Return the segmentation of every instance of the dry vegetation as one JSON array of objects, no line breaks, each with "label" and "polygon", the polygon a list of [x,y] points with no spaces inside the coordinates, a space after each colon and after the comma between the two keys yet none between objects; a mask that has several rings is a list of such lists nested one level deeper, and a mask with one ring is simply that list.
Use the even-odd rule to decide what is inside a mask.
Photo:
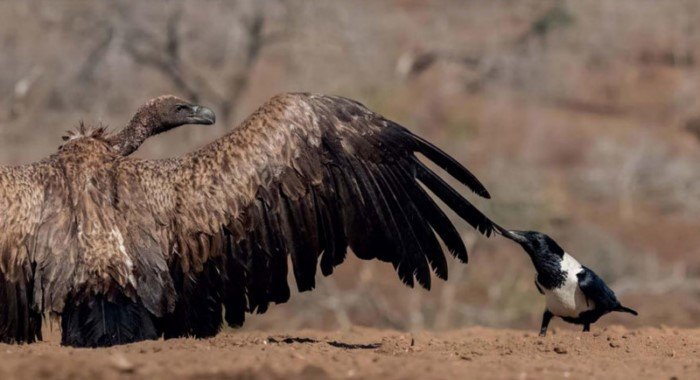
[{"label": "dry vegetation", "polygon": [[[220,135],[271,95],[284,91],[313,91],[351,96],[432,140],[472,168],[492,192],[493,200],[478,205],[507,227],[545,230],[608,280],[625,302],[642,313],[637,319],[608,317],[603,321],[639,325],[695,326],[700,320],[700,142],[700,29],[700,3],[691,0],[491,1],[415,1],[411,0],[332,2],[253,0],[168,2],[0,1],[0,93],[0,159],[3,164],[26,163],[54,151],[61,133],[82,119],[120,127],[143,100],[164,93],[175,93],[212,106],[221,118],[216,127],[187,127],[152,140],[137,154],[145,158],[178,155]],[[474,324],[533,328],[537,324],[543,304],[532,284],[533,273],[527,257],[507,242],[479,237],[461,224],[473,256],[469,266],[452,263],[449,282],[435,286],[431,293],[403,288],[386,265],[351,260],[332,278],[323,279],[315,292],[295,296],[288,305],[273,307],[265,316],[252,316],[245,328],[336,328],[359,324],[400,329],[453,328]]]}]

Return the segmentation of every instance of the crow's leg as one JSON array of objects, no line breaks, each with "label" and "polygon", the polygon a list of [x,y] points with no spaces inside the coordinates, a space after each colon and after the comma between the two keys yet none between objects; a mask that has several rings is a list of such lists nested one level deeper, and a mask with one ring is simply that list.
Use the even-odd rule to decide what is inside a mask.
[{"label": "crow's leg", "polygon": [[590,332],[590,323],[585,323],[582,331],[585,332]]},{"label": "crow's leg", "polygon": [[546,336],[548,326],[553,316],[553,315],[549,310],[545,310],[543,314],[541,328],[540,332],[540,336]]}]

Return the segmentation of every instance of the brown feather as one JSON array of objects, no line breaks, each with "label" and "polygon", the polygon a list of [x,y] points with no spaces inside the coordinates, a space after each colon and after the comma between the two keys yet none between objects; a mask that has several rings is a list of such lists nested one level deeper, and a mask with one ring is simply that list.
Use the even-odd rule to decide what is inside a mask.
[{"label": "brown feather", "polygon": [[[482,195],[488,195],[473,175],[440,150],[401,127],[350,99],[310,94],[282,94],[271,99],[226,136],[184,157],[164,160],[141,160],[124,157],[101,128],[93,131],[82,125],[56,154],[39,163],[17,168],[0,168],[0,301],[13,306],[0,314],[0,338],[9,341],[30,341],[37,338],[36,319],[28,318],[29,311],[66,314],[64,343],[80,345],[106,345],[155,337],[157,323],[163,322],[163,333],[168,337],[186,335],[207,336],[218,331],[223,303],[228,323],[243,324],[243,312],[265,312],[271,302],[286,302],[290,295],[287,279],[289,261],[300,291],[313,289],[318,262],[326,276],[343,261],[349,247],[361,258],[391,262],[403,282],[431,287],[430,268],[441,278],[447,278],[446,262],[436,236],[444,240],[450,251],[466,262],[466,250],[452,224],[422,188],[419,179],[478,230],[489,236],[494,225],[462,196],[418,162],[415,153],[422,153]],[[129,333],[115,338],[112,329]],[[91,330],[79,330],[85,322]]]},{"label": "brown feather", "polygon": [[[362,258],[379,258],[393,263],[403,281],[410,285],[416,278],[425,288],[430,286],[429,264],[442,279],[447,277],[446,262],[435,235],[448,239],[450,251],[466,255],[462,242],[452,239],[454,229],[431,199],[422,196],[424,192],[416,178],[415,152],[421,152],[447,168],[449,172],[484,196],[488,194],[472,174],[443,152],[394,123],[372,112],[360,104],[344,98],[305,94],[283,94],[272,99],[226,136],[182,158],[161,161],[121,160],[117,171],[141,174],[126,176],[138,180],[144,194],[152,194],[147,207],[157,220],[162,221],[177,235],[176,241],[193,242],[204,234],[211,237],[226,234],[235,242],[230,250],[221,245],[198,244],[198,248],[182,247],[181,266],[196,274],[203,262],[224,256],[228,281],[238,282],[244,276],[243,283],[230,288],[245,287],[249,300],[248,311],[266,309],[263,305],[272,300],[286,301],[288,290],[278,284],[286,281],[286,261],[289,254],[299,290],[313,289],[317,263],[320,259],[324,275],[332,273],[332,268],[342,262],[348,245]],[[485,234],[491,233],[490,220],[470,220]],[[473,208],[463,197],[452,204],[461,210]],[[266,241],[257,245],[249,243],[249,239]],[[133,203],[133,207],[145,207],[140,203]],[[421,196],[411,201],[410,194]],[[189,262],[201,263],[192,267]]]},{"label": "brown feather", "polygon": [[[176,298],[168,268],[169,256],[174,247],[173,232],[161,226],[168,225],[162,220],[156,220],[153,213],[135,207],[128,215],[118,212],[117,182],[134,183],[120,178],[113,168],[118,155],[127,155],[135,150],[149,137],[186,123],[211,124],[215,120],[212,111],[172,96],[163,96],[151,100],[139,108],[129,124],[119,133],[111,137],[104,126],[93,127],[81,122],[75,130],[67,132],[58,153],[37,163],[18,167],[0,167],[0,304],[15,306],[0,309],[0,341],[30,342],[41,337],[41,312],[62,313],[67,299],[78,299],[68,293],[107,294],[116,288],[126,296],[140,300],[154,315],[159,316],[173,309]],[[140,187],[137,191],[122,186],[119,190],[127,200],[147,204]]]}]

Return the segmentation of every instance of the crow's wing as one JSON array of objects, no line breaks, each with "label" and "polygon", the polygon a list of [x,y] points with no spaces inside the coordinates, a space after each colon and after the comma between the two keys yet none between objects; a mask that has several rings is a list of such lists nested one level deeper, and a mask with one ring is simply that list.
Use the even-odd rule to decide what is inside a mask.
[{"label": "crow's wing", "polygon": [[594,302],[596,308],[607,310],[611,310],[620,305],[614,293],[597,274],[583,265],[583,270],[577,274],[580,288],[588,300]]}]

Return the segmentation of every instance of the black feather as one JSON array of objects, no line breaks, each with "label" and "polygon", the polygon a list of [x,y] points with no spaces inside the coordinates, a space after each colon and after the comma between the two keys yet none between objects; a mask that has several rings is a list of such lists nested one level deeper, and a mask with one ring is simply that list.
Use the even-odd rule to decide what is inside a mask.
[{"label": "black feather", "polygon": [[420,242],[417,237],[404,211],[398,194],[391,181],[381,169],[376,169],[374,175],[380,187],[388,206],[387,216],[391,217],[395,223],[396,227],[395,233],[391,235],[391,243],[401,248],[397,255],[392,258],[392,263],[396,266],[400,277],[408,286],[413,286],[415,276],[421,285],[427,288],[430,288],[430,275],[425,261]]},{"label": "black feather", "polygon": [[33,281],[26,282],[23,278],[18,281],[9,281],[0,270],[0,343],[31,343],[42,339],[41,326],[41,322],[42,318],[41,314],[34,309],[33,288]]},{"label": "black feather", "polygon": [[376,256],[380,260],[392,263],[402,281],[408,285],[413,287],[413,271],[414,265],[410,264],[411,258],[406,244],[403,238],[406,231],[401,229],[401,224],[396,208],[392,199],[391,190],[387,185],[376,167],[368,171],[368,188],[374,193],[378,203],[376,210],[380,220],[374,225],[374,229],[381,238],[372,242]]},{"label": "black feather", "polygon": [[225,318],[228,325],[236,327],[242,326],[245,320],[245,312],[248,310],[245,287],[245,268],[244,264],[236,259],[234,238],[228,230],[224,228],[224,262],[223,266],[224,284],[223,300],[225,309]]},{"label": "black feather", "polygon": [[340,265],[345,260],[348,243],[340,204],[339,195],[335,179],[331,173],[330,169],[327,168],[325,172],[322,195],[323,201],[326,206],[325,210],[329,216],[330,228],[332,239],[328,244],[333,247],[329,251],[324,253],[324,259],[327,255],[331,256],[327,260],[331,263],[333,267]]},{"label": "black feather", "polygon": [[447,184],[438,176],[428,168],[417,160],[415,160],[416,168],[417,178],[431,190],[436,195],[451,209],[481,233],[486,236],[490,236],[494,229],[493,224],[490,220],[467,200]]},{"label": "black feather", "polygon": [[110,296],[101,294],[69,296],[61,316],[62,335],[61,344],[69,346],[82,347],[104,347],[141,341],[157,339],[161,333],[155,317],[139,302],[134,301],[124,294],[118,292]]},{"label": "black feather", "polygon": [[[459,233],[453,224],[446,215],[435,202],[423,189],[419,184],[407,188],[412,199],[420,210],[422,216],[426,218],[430,225],[435,230],[452,254],[454,256],[464,263],[468,263],[468,252]],[[401,168],[406,176],[410,174],[405,169]]]},{"label": "black feather", "polygon": [[308,231],[304,210],[300,209],[305,206],[292,199],[286,198],[280,209],[282,233],[285,237],[292,261],[293,269],[298,290],[301,292],[311,290],[315,287],[315,277],[318,255],[314,252],[310,242],[305,235]]},{"label": "black feather", "polygon": [[426,140],[414,134],[400,126],[417,146],[417,151],[446,171],[452,176],[463,184],[470,188],[473,192],[482,197],[489,199],[491,196],[483,184],[466,168],[450,156]]},{"label": "black feather", "polygon": [[198,273],[184,273],[178,261],[174,262],[170,272],[177,292],[179,296],[174,310],[163,317],[160,323],[165,339],[185,337],[191,337],[204,338],[214,336],[220,331],[223,321],[222,301],[223,279],[218,269],[221,265],[219,260],[211,260],[204,264],[204,270]]},{"label": "black feather", "polygon": [[271,301],[278,303],[286,302],[290,297],[290,289],[287,282],[288,266],[288,252],[285,245],[285,241],[281,236],[281,227],[277,212],[271,212],[266,205],[264,222],[265,224],[264,228],[270,248],[271,260]]},{"label": "black feather", "polygon": [[350,246],[357,257],[366,260],[385,257],[387,246],[387,230],[382,226],[389,226],[387,221],[391,216],[384,211],[383,196],[374,189],[373,179],[359,163],[351,162],[349,167],[350,173],[343,175],[343,180],[355,184],[347,187],[351,192],[342,195],[344,215],[350,219],[346,221],[346,234]]},{"label": "black feather", "polygon": [[618,307],[614,309],[614,311],[621,312],[629,313],[636,316],[638,315],[638,312],[630,308],[620,305]]},{"label": "black feather", "polygon": [[419,186],[412,178],[402,174],[398,168],[385,167],[384,171],[393,182],[397,189],[401,204],[403,204],[415,233],[421,245],[422,251],[426,258],[438,277],[447,281],[448,271],[446,258],[434,233],[430,226],[416,204],[412,196],[416,191],[410,188]]}]

